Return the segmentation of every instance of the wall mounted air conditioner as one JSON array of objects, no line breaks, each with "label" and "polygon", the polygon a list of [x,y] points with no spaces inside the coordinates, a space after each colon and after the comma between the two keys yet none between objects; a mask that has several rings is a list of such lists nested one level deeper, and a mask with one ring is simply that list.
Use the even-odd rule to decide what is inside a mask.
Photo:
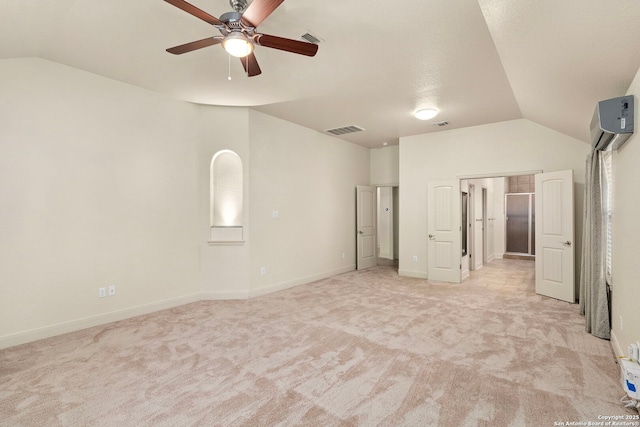
[{"label": "wall mounted air conditioner", "polygon": [[634,124],[635,100],[633,95],[629,95],[622,97],[614,98],[598,102],[591,123],[591,138],[593,149],[598,150],[617,150],[624,144],[634,131]]}]

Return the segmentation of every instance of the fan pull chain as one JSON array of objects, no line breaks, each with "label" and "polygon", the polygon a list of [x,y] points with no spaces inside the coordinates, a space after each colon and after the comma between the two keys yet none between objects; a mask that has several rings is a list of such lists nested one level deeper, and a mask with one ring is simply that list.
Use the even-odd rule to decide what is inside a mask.
[{"label": "fan pull chain", "polygon": [[228,55],[228,80],[230,81],[232,80],[231,75],[231,55]]}]

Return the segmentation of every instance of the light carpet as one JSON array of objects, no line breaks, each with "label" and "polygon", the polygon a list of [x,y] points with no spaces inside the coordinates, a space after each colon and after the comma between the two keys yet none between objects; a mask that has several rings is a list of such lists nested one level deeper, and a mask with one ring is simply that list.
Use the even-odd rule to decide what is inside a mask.
[{"label": "light carpet", "polygon": [[494,260],[460,284],[445,284],[398,276],[394,268],[382,267],[349,273],[250,300],[236,301],[205,301],[22,345],[0,351],[0,426],[454,426],[553,426],[561,422],[597,422],[599,416],[635,414],[622,407],[618,368],[608,342],[584,333],[584,320],[578,313],[578,306],[535,295],[533,287],[534,262],[517,260]]}]

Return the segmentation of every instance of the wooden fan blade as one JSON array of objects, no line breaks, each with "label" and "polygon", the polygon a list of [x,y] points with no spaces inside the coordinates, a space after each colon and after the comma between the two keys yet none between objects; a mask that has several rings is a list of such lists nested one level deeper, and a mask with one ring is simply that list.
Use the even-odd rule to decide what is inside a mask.
[{"label": "wooden fan blade", "polygon": [[255,28],[279,6],[284,0],[253,0],[242,15],[242,21],[247,25]]},{"label": "wooden fan blade", "polygon": [[318,45],[306,42],[290,39],[264,34],[258,34],[255,39],[257,44],[261,46],[277,49],[298,54],[309,56],[315,56],[318,50]]},{"label": "wooden fan blade", "polygon": [[222,38],[212,37],[192,42],[166,49],[167,52],[177,55],[189,52],[206,47],[214,45],[221,43]]},{"label": "wooden fan blade", "polygon": [[254,53],[252,53],[247,56],[243,58],[239,58],[245,70],[249,77],[257,76],[262,73]]},{"label": "wooden fan blade", "polygon": [[164,0],[167,2],[196,17],[212,25],[225,26],[225,24],[221,21],[215,17],[207,13],[187,2],[183,0]]}]

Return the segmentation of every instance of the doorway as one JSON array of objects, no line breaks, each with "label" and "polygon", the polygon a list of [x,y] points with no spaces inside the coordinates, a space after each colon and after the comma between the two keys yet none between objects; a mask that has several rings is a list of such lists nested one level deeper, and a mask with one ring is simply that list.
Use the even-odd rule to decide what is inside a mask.
[{"label": "doorway", "polygon": [[[575,302],[575,276],[573,178],[572,169],[552,172],[532,171],[527,174],[533,176],[534,191],[527,195],[528,206],[527,225],[527,255],[535,262],[536,293],[570,302]],[[499,225],[501,212],[505,212],[505,195],[510,179],[520,174],[503,174],[459,177],[455,180],[431,181],[427,183],[427,215],[428,245],[427,272],[429,280],[459,283],[465,275],[463,265],[468,256],[461,252],[462,226],[462,205],[460,201],[467,188],[469,196],[473,193],[477,196],[470,198],[467,207],[476,211],[473,204],[479,196],[475,185],[489,187],[487,211],[481,210],[488,221],[488,229],[493,229],[495,245],[506,242],[506,238],[495,239],[497,233],[506,229],[504,223]],[[498,249],[489,245],[488,261],[500,254]],[[488,183],[477,181],[493,178],[493,187]],[[469,245],[467,252],[477,250],[477,245]],[[482,219],[470,218],[472,223]],[[542,255],[535,258],[535,253]],[[488,233],[489,239],[493,233]]]},{"label": "doorway", "polygon": [[356,270],[364,269],[379,265],[398,267],[399,218],[397,214],[399,206],[399,187],[390,187],[356,186]]},{"label": "doorway", "polygon": [[398,236],[399,226],[398,203],[399,199],[398,195],[399,187],[388,187],[377,187],[377,247],[378,265],[398,266]]},{"label": "doorway", "polygon": [[507,255],[535,255],[535,193],[509,193],[505,195],[506,217],[506,251]]},{"label": "doorway", "polygon": [[487,235],[487,219],[488,199],[487,188],[480,180],[473,180],[474,183],[468,182],[469,200],[469,259],[468,263],[470,272],[471,271],[481,268],[488,262],[488,243],[489,239]]},{"label": "doorway", "polygon": [[533,260],[535,256],[535,175],[519,175],[509,177],[505,199],[505,257],[512,258],[528,259]]},{"label": "doorway", "polygon": [[461,279],[468,277],[471,272],[489,264],[496,258],[503,258],[506,252],[505,223],[505,193],[509,192],[509,176],[484,176],[464,177],[460,178],[462,205],[467,207],[468,215],[462,214],[461,227],[463,247],[467,247],[467,251],[462,251],[461,266]]}]

